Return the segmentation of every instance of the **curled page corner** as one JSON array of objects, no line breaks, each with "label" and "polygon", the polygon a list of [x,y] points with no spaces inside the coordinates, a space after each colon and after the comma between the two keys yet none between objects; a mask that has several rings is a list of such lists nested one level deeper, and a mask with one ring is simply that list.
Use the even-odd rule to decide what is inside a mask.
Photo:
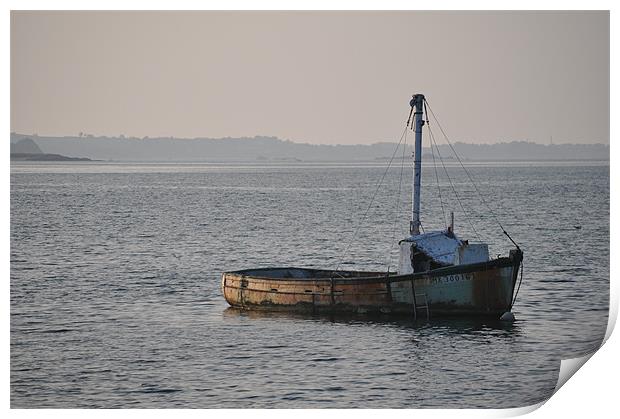
[{"label": "curled page corner", "polygon": [[616,292],[616,287],[610,286],[610,299],[608,321],[605,335],[599,347],[595,350],[589,353],[579,357],[561,360],[559,375],[554,392],[554,394],[596,353],[596,352],[602,348],[609,338],[615,327],[618,314],[618,296]]},{"label": "curled page corner", "polygon": [[528,414],[536,410],[546,403],[585,363],[589,360],[596,351],[590,353],[579,357],[561,360],[558,378],[553,394],[546,399],[538,403],[531,405],[518,408],[504,409],[498,412],[497,417],[513,417]]},{"label": "curled page corner", "polygon": [[601,346],[608,340],[615,327],[616,322],[618,315],[618,305],[619,297],[617,293],[616,288],[610,282],[610,300],[608,316],[608,322],[606,332]]},{"label": "curled page corner", "polygon": [[554,394],[592,357],[596,351],[590,353],[580,357],[561,360],[560,369],[557,383],[554,392]]},{"label": "curled page corner", "polygon": [[526,415],[536,410],[546,403],[547,399],[542,401],[531,405],[515,408],[503,409],[496,411],[493,417],[500,418],[507,418]]}]

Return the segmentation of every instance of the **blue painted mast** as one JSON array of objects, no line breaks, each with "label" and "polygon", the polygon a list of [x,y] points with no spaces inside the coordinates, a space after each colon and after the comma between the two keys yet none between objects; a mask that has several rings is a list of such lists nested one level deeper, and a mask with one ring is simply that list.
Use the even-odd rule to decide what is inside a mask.
[{"label": "blue painted mast", "polygon": [[423,116],[424,94],[415,94],[410,102],[411,110],[415,108],[413,126],[415,130],[414,172],[413,174],[412,205],[412,216],[410,224],[410,234],[415,236],[420,234],[420,200],[421,178],[422,137],[422,128],[424,124]]}]

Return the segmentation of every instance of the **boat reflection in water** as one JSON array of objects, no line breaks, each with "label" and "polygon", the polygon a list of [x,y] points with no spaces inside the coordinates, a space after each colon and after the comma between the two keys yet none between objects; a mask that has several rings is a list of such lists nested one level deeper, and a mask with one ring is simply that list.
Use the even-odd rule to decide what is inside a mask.
[{"label": "boat reflection in water", "polygon": [[431,333],[436,333],[440,330],[442,335],[465,335],[470,334],[478,336],[490,333],[495,336],[515,339],[520,335],[521,329],[519,322],[506,322],[486,316],[461,316],[432,318],[425,322],[421,322],[407,316],[397,316],[381,314],[377,315],[369,314],[362,315],[347,313],[334,313],[310,314],[291,311],[281,311],[247,310],[228,306],[223,312],[223,318],[230,320],[248,319],[259,321],[296,322],[305,322],[328,323],[344,325],[393,327],[399,329],[409,329],[422,332],[427,330]]}]

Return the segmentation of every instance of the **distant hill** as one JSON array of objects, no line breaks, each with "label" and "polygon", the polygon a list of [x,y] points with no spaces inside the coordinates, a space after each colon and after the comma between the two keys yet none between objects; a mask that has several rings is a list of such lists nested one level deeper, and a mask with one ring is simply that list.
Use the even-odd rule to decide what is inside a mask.
[{"label": "distant hill", "polygon": [[[216,139],[202,138],[188,139],[166,138],[82,137],[51,137],[35,136],[36,144],[47,153],[88,157],[92,159],[120,161],[287,161],[368,161],[388,159],[392,156],[396,143],[382,142],[369,145],[320,145],[294,142],[273,137],[258,136],[250,138],[222,138]],[[569,144],[545,145],[522,141],[514,141],[494,144],[473,144],[457,142],[452,145],[462,159],[475,161],[496,160],[609,160],[609,144]],[[444,159],[454,159],[454,154],[448,144],[441,144],[438,151]],[[19,144],[26,139],[32,140],[31,136],[11,133],[11,143]],[[431,154],[430,148],[423,148],[425,159]],[[409,146],[406,155],[411,156],[412,150]],[[397,157],[402,156],[402,152],[398,152]]]},{"label": "distant hill", "polygon": [[11,154],[19,153],[30,154],[43,154],[43,153],[36,143],[30,138],[23,138],[13,143],[11,141],[10,150]]},{"label": "distant hill", "polygon": [[48,153],[44,153],[40,148],[35,141],[30,138],[22,138],[10,143],[10,155],[11,161],[89,161],[89,158],[77,157],[70,157],[58,154]]}]

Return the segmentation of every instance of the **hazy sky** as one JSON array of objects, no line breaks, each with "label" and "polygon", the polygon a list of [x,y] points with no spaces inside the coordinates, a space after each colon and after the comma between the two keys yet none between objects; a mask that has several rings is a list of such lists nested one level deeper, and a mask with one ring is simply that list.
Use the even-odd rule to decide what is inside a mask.
[{"label": "hazy sky", "polygon": [[423,92],[452,140],[479,143],[525,139],[539,143],[571,143],[609,142],[609,12],[140,12],[45,12],[11,12],[11,131],[44,135],[76,135],[80,131],[97,135],[208,137],[271,135],[298,142],[325,143],[362,143],[397,141],[408,112],[408,102],[412,93]]}]

